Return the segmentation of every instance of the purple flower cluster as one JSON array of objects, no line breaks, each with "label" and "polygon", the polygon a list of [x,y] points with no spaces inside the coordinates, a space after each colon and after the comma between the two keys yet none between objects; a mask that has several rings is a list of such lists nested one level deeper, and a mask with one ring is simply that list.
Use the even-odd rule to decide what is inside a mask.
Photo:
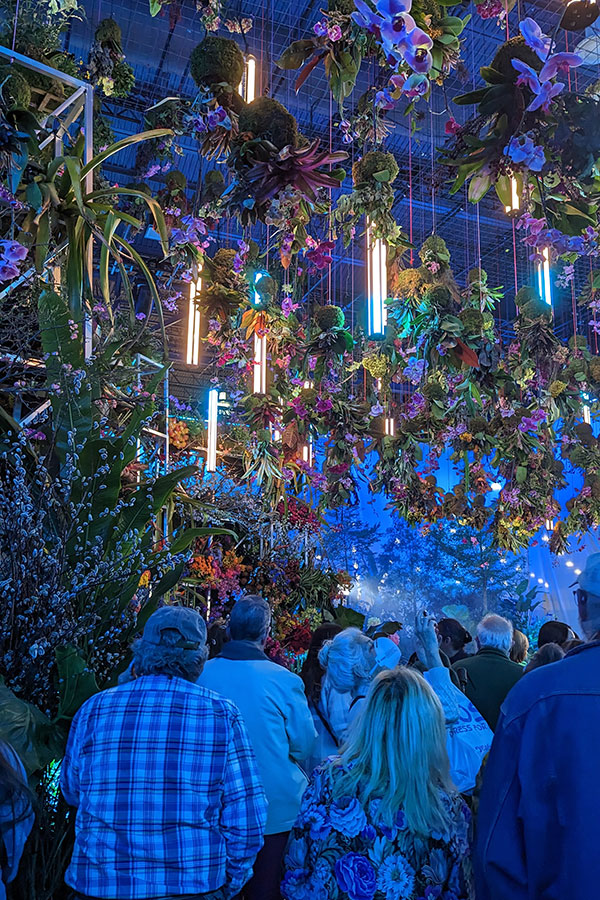
[{"label": "purple flower cluster", "polygon": [[528,168],[535,172],[540,172],[546,161],[544,151],[542,147],[534,143],[531,133],[513,136],[504,150],[504,154],[514,163]]},{"label": "purple flower cluster", "polygon": [[17,241],[11,240],[0,240],[0,282],[4,282],[18,277],[20,273],[19,265],[26,257],[28,253],[28,249]]},{"label": "purple flower cluster", "polygon": [[363,0],[355,0],[356,11],[352,16],[355,22],[374,36],[381,44],[389,64],[395,66],[403,62],[409,66],[414,73],[425,74],[432,68],[432,58],[430,51],[433,46],[433,42],[430,36],[416,25],[414,18],[409,14],[413,0],[379,0],[375,11]]},{"label": "purple flower cluster", "polygon": [[518,426],[518,430],[523,433],[532,431],[536,431],[539,425],[546,420],[546,414],[544,410],[540,409],[536,409],[528,416],[524,416]]}]

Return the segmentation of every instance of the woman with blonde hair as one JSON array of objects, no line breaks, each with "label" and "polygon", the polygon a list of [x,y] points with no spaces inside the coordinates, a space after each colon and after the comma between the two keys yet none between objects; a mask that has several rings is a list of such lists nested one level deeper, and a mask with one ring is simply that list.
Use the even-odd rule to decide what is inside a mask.
[{"label": "woman with blonde hair", "polygon": [[346,900],[412,900],[443,898],[447,900],[473,900],[473,892],[468,837],[470,812],[450,781],[443,710],[440,701],[420,673],[408,668],[398,668],[378,674],[371,686],[367,700],[339,756],[318,769],[304,795],[301,810],[289,839],[282,893],[285,900],[323,900],[330,897]]}]

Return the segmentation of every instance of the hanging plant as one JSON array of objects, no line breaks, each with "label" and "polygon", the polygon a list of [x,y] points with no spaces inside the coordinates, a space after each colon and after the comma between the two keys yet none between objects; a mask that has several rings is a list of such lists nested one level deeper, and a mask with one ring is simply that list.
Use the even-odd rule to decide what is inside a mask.
[{"label": "hanging plant", "polygon": [[393,184],[399,173],[399,167],[392,153],[380,151],[371,151],[354,163],[352,168],[353,188],[352,193],[340,196],[334,214],[334,220],[343,237],[344,246],[348,246],[355,235],[359,222],[363,216],[369,220],[374,238],[379,238],[387,242],[392,251],[392,259],[396,249],[409,246],[407,239],[393,217],[391,210],[394,200]]}]

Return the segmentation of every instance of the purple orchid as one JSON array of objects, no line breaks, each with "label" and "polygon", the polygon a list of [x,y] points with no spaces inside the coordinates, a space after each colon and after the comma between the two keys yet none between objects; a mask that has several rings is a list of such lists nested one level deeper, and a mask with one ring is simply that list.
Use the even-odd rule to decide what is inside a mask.
[{"label": "purple orchid", "polygon": [[374,100],[375,106],[379,109],[389,111],[395,107],[395,102],[387,88],[377,92]]},{"label": "purple orchid", "polygon": [[17,241],[12,241],[0,241],[0,253],[8,263],[14,263],[19,262],[25,259],[28,253],[28,249]]},{"label": "purple orchid", "polygon": [[319,37],[323,37],[327,35],[328,32],[326,20],[317,21],[313,27],[314,34]]},{"label": "purple orchid", "polygon": [[567,73],[572,68],[580,66],[583,61],[581,57],[574,53],[565,52],[561,52],[553,55],[546,61],[539,75],[539,81],[543,83],[550,80],[560,73]]},{"label": "purple orchid", "polygon": [[318,270],[323,269],[330,265],[333,260],[331,253],[335,246],[335,242],[331,241],[325,241],[317,244],[317,243],[306,252],[306,257]]},{"label": "purple orchid", "polygon": [[515,84],[518,86],[527,86],[534,92],[539,89],[540,82],[536,71],[526,63],[519,59],[512,59],[512,64],[519,74]]},{"label": "purple orchid", "polygon": [[530,134],[528,133],[518,136],[513,136],[504,150],[504,154],[510,158],[512,162],[519,165],[523,165],[535,172],[540,172],[546,162],[543,148],[539,145],[535,145]]},{"label": "purple orchid", "polygon": [[538,56],[543,61],[548,57],[553,45],[552,39],[543,33],[540,27],[533,19],[528,17],[523,20],[519,26],[522,35],[526,43]]},{"label": "purple orchid", "polygon": [[[417,28],[408,35],[408,42],[409,46],[404,50],[404,59],[414,72],[420,74],[425,74],[429,72],[432,66],[433,62],[432,56],[428,49],[434,45],[430,37]],[[425,40],[428,42],[426,45]]]},{"label": "purple orchid", "polygon": [[0,262],[0,282],[2,282],[16,278],[19,274],[19,270],[13,263],[7,262]]},{"label": "purple orchid", "polygon": [[536,95],[526,110],[530,112],[540,109],[545,113],[549,113],[551,104],[554,98],[564,90],[565,85],[562,83],[553,83],[546,81],[540,85],[538,90],[533,90]]},{"label": "purple orchid", "polygon": [[281,305],[282,311],[285,318],[288,318],[295,310],[299,308],[299,304],[294,303],[291,297],[288,295],[283,298]]},{"label": "purple orchid", "polygon": [[369,5],[361,0],[355,0],[356,11],[352,15],[352,20],[362,28],[375,35],[378,40],[380,36],[381,17],[373,11]]},{"label": "purple orchid", "polygon": [[423,74],[413,73],[407,80],[404,86],[403,92],[406,97],[413,98],[423,96],[429,89],[429,80],[426,75]]},{"label": "purple orchid", "polygon": [[342,31],[340,26],[336,24],[332,26],[327,30],[327,34],[329,38],[332,42],[337,42],[341,40],[343,35]]}]

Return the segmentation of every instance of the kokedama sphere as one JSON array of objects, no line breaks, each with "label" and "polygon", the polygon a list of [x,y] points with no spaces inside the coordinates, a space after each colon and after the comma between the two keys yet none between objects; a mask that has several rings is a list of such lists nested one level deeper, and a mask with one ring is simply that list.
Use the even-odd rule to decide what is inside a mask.
[{"label": "kokedama sphere", "polygon": [[512,59],[518,59],[530,66],[536,71],[541,71],[542,64],[537,55],[526,43],[522,36],[518,36],[510,39],[500,46],[491,63],[491,67],[506,77],[509,81],[516,81],[519,74],[512,64]]},{"label": "kokedama sphere", "polygon": [[343,310],[333,304],[328,306],[318,307],[314,313],[314,320],[323,332],[335,327],[342,328],[345,321],[345,316]]},{"label": "kokedama sphere", "polygon": [[355,162],[352,169],[353,183],[355,186],[373,181],[376,174],[387,172],[388,176],[384,182],[390,184],[395,180],[399,173],[399,168],[394,156],[390,152],[376,151],[371,151]]},{"label": "kokedama sphere", "polygon": [[213,84],[226,83],[236,90],[242,80],[244,69],[244,57],[236,42],[230,39],[212,35],[208,35],[192,52],[190,59],[190,72],[193,79],[198,86],[209,86]]},{"label": "kokedama sphere", "polygon": [[549,319],[551,315],[551,307],[543,301],[535,290],[529,286],[523,286],[517,293],[515,297],[515,303],[519,310],[521,315],[530,318],[538,318],[542,316]]},{"label": "kokedama sphere", "polygon": [[122,34],[121,29],[117,22],[111,18],[102,19],[98,25],[95,32],[95,39],[98,43],[103,44],[109,43],[114,45],[120,47],[122,43]]},{"label": "kokedama sphere", "polygon": [[296,148],[298,140],[297,124],[293,115],[279,102],[267,97],[259,97],[246,106],[240,113],[239,122],[239,130],[241,134],[248,132],[257,138],[263,138],[270,141],[279,151],[289,145]]}]

